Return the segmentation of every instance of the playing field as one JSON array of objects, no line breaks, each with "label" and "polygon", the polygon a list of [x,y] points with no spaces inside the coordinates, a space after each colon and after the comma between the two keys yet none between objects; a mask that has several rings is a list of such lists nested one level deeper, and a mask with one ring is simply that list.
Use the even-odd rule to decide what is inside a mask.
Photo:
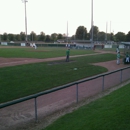
[{"label": "playing field", "polygon": [[[46,90],[72,82],[108,71],[107,68],[116,68],[117,65],[115,65],[116,54],[112,52],[110,54],[109,50],[105,50],[101,51],[97,50],[96,51],[90,50],[71,50],[70,54],[70,62],[65,62],[65,56],[66,48],[39,48],[36,50],[33,48],[21,47],[23,48],[16,48],[12,47],[10,48],[1,48],[0,50],[1,56],[0,71],[1,75],[0,80],[0,103],[9,101],[26,96],[39,92]],[[34,100],[29,100],[29,101],[16,104],[2,109],[1,114],[2,123],[1,127],[9,127],[9,129],[16,123],[16,119],[20,122],[24,121],[25,122],[30,118],[34,118],[34,113],[31,114],[31,112],[34,112]],[[59,122],[57,126],[53,125],[46,129],[62,129],[63,126],[66,130],[70,129],[83,128],[81,129],[92,128],[101,128],[100,126],[96,125],[91,125],[92,121],[90,120],[87,125],[87,126],[83,124],[88,123],[83,121],[87,119],[89,113],[92,120],[95,115],[92,116],[93,111],[89,111],[87,108],[88,113],[82,110],[85,108],[86,111],[86,105],[83,109],[81,107],[81,113],[79,116],[73,117],[69,118],[73,123],[66,125],[64,121],[67,122],[68,117],[63,117],[63,122],[58,121]],[[54,111],[51,108],[55,109],[55,107],[60,107],[60,105],[52,105],[54,103],[53,98],[58,96],[58,94],[54,95],[53,96],[53,92],[52,95],[48,95],[48,98],[42,97],[37,99],[38,103],[38,120],[40,116],[46,114],[45,108],[48,107],[48,112]],[[100,116],[101,121],[97,123],[101,125],[104,120],[102,120],[103,115]],[[105,109],[100,107],[103,114]],[[107,114],[110,115],[108,120],[104,123],[109,122],[111,115]],[[17,127],[27,127],[22,125],[20,125]],[[106,125],[102,127],[102,129],[106,128]],[[95,122],[97,121],[94,117],[95,120],[94,124],[98,124]],[[123,64],[117,66],[120,68]],[[46,106],[46,100],[49,105]],[[91,110],[96,108],[92,106]],[[101,113],[99,109],[99,113],[97,110],[97,114]],[[59,126],[59,124],[65,124],[65,126],[63,125]],[[79,117],[86,114],[87,116]],[[101,67],[101,63],[105,67]],[[107,65],[103,64],[105,63],[110,63]],[[60,90],[61,98],[63,93],[62,94]],[[43,120],[42,124],[46,123]],[[44,127],[39,127],[37,123],[37,127],[42,128]],[[63,102],[62,98],[59,100]],[[40,106],[43,105],[44,109]],[[59,55],[56,58],[55,55]],[[109,60],[111,62],[105,62]],[[118,120],[115,117],[114,120]],[[76,120],[74,119],[78,119],[78,123]],[[9,122],[5,125],[5,122]],[[32,127],[35,125],[34,122]],[[119,109],[122,111],[124,109]],[[50,101],[52,104],[50,105]],[[31,128],[31,126],[28,127]],[[114,128],[115,127],[109,127]],[[3,64],[2,62],[3,59]],[[94,105],[97,106],[99,105]],[[124,116],[119,116],[122,117]]]},{"label": "playing field", "polygon": [[[95,66],[90,64],[91,63],[113,60],[115,59],[115,54],[103,54],[97,55],[100,53],[96,53],[96,55],[88,55],[89,54],[95,54],[95,52],[91,50],[71,50],[69,54],[73,56],[78,55],[81,57],[74,57],[70,58],[70,62],[66,63],[65,60],[65,56],[66,48],[39,48],[35,50],[34,48],[16,48],[10,47],[12,48],[0,48],[0,53],[1,59],[6,57],[6,62],[5,64],[1,63],[0,64],[4,65],[9,64],[8,61],[12,62],[11,64],[15,63],[15,64],[15,66],[11,66],[5,67],[0,68],[0,75],[1,73],[0,82],[0,103],[8,101],[26,96],[32,94],[49,89],[75,81],[84,78],[98,74],[102,73],[107,71],[107,69],[99,66]],[[42,61],[35,63],[35,61],[32,63],[28,63],[28,59],[29,61],[31,57],[31,60],[42,59]],[[55,61],[47,61],[44,59],[49,58],[53,58],[51,57],[56,57]],[[18,65],[16,63],[19,62],[21,63],[21,59],[25,60],[22,64]],[[63,58],[57,61],[57,57],[61,57]],[[74,68],[78,68],[75,72]],[[82,56],[80,55],[85,55],[87,54],[87,56]],[[26,60],[23,58],[27,58]]]}]

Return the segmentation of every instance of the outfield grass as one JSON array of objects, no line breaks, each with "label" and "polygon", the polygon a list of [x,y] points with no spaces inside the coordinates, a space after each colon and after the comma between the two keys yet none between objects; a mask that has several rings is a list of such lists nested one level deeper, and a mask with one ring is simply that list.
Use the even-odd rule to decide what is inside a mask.
[{"label": "outfield grass", "polygon": [[[99,55],[87,56],[75,58],[71,58],[71,62],[68,63],[62,60],[63,61],[58,61],[57,60],[58,64],[53,64],[53,62],[39,63],[23,65],[15,66],[10,67],[0,68],[0,95],[0,103],[8,101],[26,96],[49,89],[75,81],[80,79],[89,77],[98,74],[102,73],[107,71],[107,69],[99,66],[90,65],[89,63],[100,62],[104,61],[113,60],[115,59],[116,55],[112,54],[101,54]],[[74,68],[78,68],[75,71]]]},{"label": "outfield grass", "polygon": [[[37,49],[31,48],[33,47],[24,48],[20,47],[22,48],[18,47],[20,48],[0,48],[0,57],[10,58],[14,58],[12,57],[17,58],[46,58],[61,57],[66,56],[66,48],[56,47],[38,47]],[[70,50],[70,54],[71,56],[76,55],[80,55],[89,54],[96,53],[92,50],[80,50],[72,49]]]},{"label": "outfield grass", "polygon": [[[39,63],[24,65],[14,66],[10,67],[0,68],[0,98],[0,103],[8,101],[26,96],[55,87],[84,78],[88,77],[105,72],[108,70],[102,67],[90,65],[89,63],[99,62],[111,60],[114,60],[116,56],[112,54],[101,54],[103,55],[87,56],[88,57],[71,58],[72,62],[67,63],[62,60],[61,61],[57,61],[58,65],[53,62]],[[49,48],[51,47],[45,48],[39,48],[35,50],[34,48],[0,48],[0,56],[3,57],[16,57],[31,58],[29,57],[36,58],[45,58],[59,56],[65,56],[65,53],[66,49],[64,48]],[[77,55],[94,53],[94,51],[90,50],[71,50],[71,55]],[[77,71],[74,70],[74,68],[77,68]]]},{"label": "outfield grass", "polygon": [[[102,50],[109,51],[116,52],[116,47],[114,48],[105,48]],[[119,52],[124,52],[124,49],[122,48],[118,49],[121,51]]]},{"label": "outfield grass", "polygon": [[130,84],[129,84],[113,92],[109,95],[90,103],[90,104],[84,106],[79,108],[79,109],[74,111],[74,112],[67,114],[64,116],[60,118],[52,124],[44,129],[45,130],[130,130],[130,103],[129,98],[130,100],[130,93],[129,95],[130,89]]}]

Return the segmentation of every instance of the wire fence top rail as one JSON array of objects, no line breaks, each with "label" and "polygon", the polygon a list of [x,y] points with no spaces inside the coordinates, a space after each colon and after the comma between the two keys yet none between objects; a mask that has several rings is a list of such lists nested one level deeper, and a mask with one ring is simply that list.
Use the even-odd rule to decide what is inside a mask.
[{"label": "wire fence top rail", "polygon": [[91,77],[77,81],[69,83],[69,84],[64,85],[54,88],[52,88],[52,89],[41,92],[31,95],[21,98],[11,101],[5,103],[1,103],[0,105],[0,109],[5,107],[13,105],[18,103],[23,102],[27,100],[28,100],[39,97],[40,96],[50,93],[63,89],[67,88],[74,85],[82,83],[88,81],[101,77],[112,74],[113,73],[115,73],[123,70],[128,69],[130,68],[130,65],[129,67],[125,67],[121,69],[118,69],[114,71],[108,72],[101,74]]}]

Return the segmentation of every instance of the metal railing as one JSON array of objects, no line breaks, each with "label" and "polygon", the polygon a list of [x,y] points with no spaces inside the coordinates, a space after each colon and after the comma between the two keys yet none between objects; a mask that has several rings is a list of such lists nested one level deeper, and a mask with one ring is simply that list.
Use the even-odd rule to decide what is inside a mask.
[{"label": "metal railing", "polygon": [[[104,83],[105,81],[105,76],[118,72],[120,72],[119,79],[120,81],[117,83],[121,83],[123,82],[122,78],[123,80],[123,70],[126,70],[130,68],[130,66],[128,67],[127,67],[120,69],[114,71],[101,74],[99,74],[99,75],[88,78],[78,81],[74,82],[58,87],[48,90],[32,95],[25,97],[15,100],[5,103],[0,104],[0,109],[5,107],[13,105],[18,103],[23,102],[27,100],[34,99],[35,105],[35,120],[37,121],[38,118],[37,113],[37,97],[51,93],[62,89],[68,88],[74,85],[76,85],[76,101],[78,104],[79,98],[79,84],[81,84],[81,83],[96,79],[102,77],[102,89],[100,90],[104,91],[105,89]],[[129,79],[130,78],[128,74],[127,79]]]}]

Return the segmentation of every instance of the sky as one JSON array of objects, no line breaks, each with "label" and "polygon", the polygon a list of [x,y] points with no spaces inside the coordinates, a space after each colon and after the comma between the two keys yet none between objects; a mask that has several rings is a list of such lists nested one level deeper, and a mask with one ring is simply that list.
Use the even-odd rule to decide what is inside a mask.
[{"label": "sky", "polygon": [[[57,33],[66,34],[67,32],[67,20],[68,22],[68,35],[71,36],[75,34],[76,30],[79,26],[84,26],[85,28],[86,26],[88,33],[91,27],[91,0],[28,0],[28,2],[26,2],[27,22],[27,34],[30,34],[32,30],[33,31],[38,35],[39,33],[43,31],[46,35],[50,35],[53,33]],[[129,4],[130,6],[130,0],[93,0],[93,24],[99,28],[99,31],[103,31],[106,32],[106,27],[108,33],[112,32],[115,34],[118,32],[124,32],[126,35],[130,30],[130,9]],[[25,4],[21,2],[23,1],[21,0],[0,0],[0,19],[1,17],[0,24],[0,34],[7,33],[19,34],[21,32],[25,32]]]}]

